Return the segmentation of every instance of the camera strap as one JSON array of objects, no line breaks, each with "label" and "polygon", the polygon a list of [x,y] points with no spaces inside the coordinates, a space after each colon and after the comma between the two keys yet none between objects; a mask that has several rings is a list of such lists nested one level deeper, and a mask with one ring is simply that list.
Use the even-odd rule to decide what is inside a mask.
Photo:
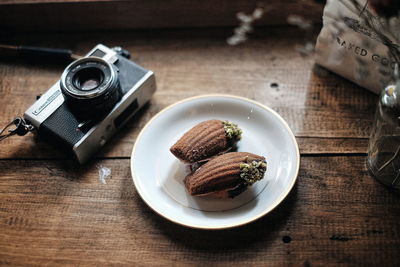
[{"label": "camera strap", "polygon": [[[0,131],[0,141],[1,141],[11,136],[16,135],[23,136],[29,132],[34,130],[35,128],[34,126],[28,123],[21,117],[16,117]],[[9,130],[6,132],[7,128]],[[14,126],[13,127],[13,128],[10,127]]]}]

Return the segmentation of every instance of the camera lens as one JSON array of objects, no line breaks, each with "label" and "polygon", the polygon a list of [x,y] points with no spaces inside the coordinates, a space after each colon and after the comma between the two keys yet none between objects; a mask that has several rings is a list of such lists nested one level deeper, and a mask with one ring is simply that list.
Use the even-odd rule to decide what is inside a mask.
[{"label": "camera lens", "polygon": [[118,70],[115,66],[100,58],[94,57],[86,57],[78,60],[72,63],[66,68],[61,77],[60,86],[66,102],[69,106],[72,112],[79,118],[83,120],[94,120],[99,119],[106,115],[115,105],[120,99],[122,95],[118,79]]},{"label": "camera lens", "polygon": [[92,90],[96,88],[102,83],[104,76],[103,72],[100,69],[92,67],[91,67],[80,70],[73,77],[73,82],[75,86],[81,90],[85,91]]}]

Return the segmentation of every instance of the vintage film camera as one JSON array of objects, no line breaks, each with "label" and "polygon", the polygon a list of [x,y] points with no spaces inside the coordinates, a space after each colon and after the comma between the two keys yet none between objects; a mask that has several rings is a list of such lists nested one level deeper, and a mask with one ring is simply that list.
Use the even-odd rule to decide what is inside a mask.
[{"label": "vintage film camera", "polygon": [[98,43],[86,56],[71,63],[64,71],[60,79],[29,108],[24,114],[24,119],[35,127],[39,135],[51,141],[63,149],[71,152],[81,164],[89,160],[91,156],[107,142],[145,103],[149,101],[156,89],[155,77],[152,71],[147,70],[128,59],[129,53],[119,47],[111,49]]}]

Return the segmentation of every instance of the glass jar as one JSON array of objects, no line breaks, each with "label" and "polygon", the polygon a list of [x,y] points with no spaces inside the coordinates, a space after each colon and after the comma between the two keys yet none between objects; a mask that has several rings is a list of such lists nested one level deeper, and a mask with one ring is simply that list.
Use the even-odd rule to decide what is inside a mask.
[{"label": "glass jar", "polygon": [[373,125],[369,142],[368,151],[367,163],[370,173],[380,182],[388,186],[396,189],[400,189],[400,81],[397,84],[386,87],[382,92],[380,96],[378,106],[375,114],[374,125]]}]

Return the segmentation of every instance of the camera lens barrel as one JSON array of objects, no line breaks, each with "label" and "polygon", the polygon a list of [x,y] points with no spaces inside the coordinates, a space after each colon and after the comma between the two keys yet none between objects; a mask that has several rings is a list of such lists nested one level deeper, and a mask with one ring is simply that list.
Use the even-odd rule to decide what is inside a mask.
[{"label": "camera lens barrel", "polygon": [[99,119],[107,114],[122,97],[118,76],[118,71],[117,67],[102,59],[97,57],[86,57],[72,62],[64,71],[60,80],[60,87],[66,102],[76,116],[83,120],[94,120]]}]

